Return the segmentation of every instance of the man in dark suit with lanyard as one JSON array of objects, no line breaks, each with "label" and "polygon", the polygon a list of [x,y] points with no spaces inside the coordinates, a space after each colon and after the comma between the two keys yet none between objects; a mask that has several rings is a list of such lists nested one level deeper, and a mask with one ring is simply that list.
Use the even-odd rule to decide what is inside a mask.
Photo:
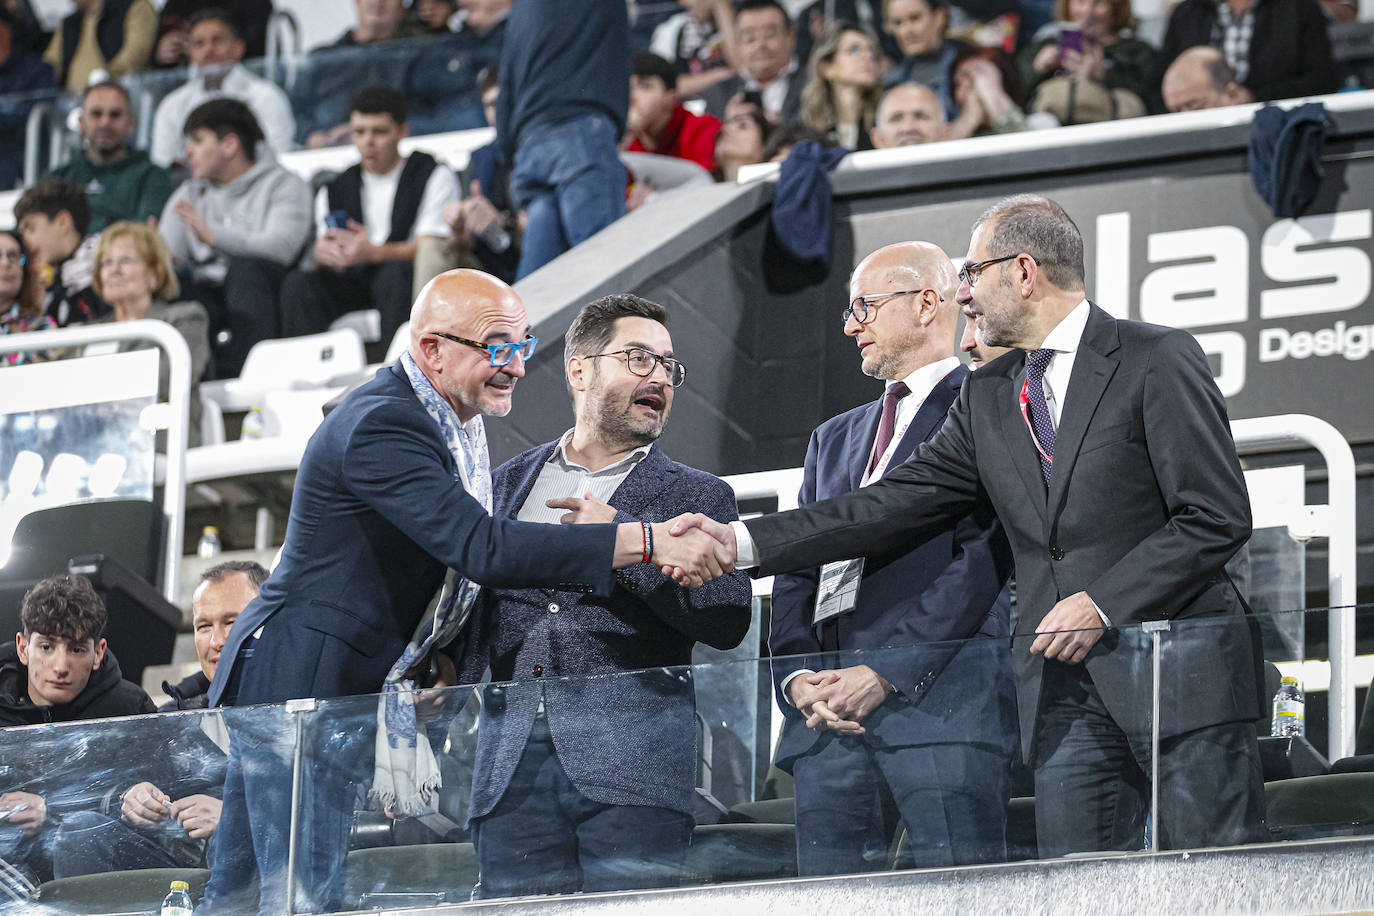
[{"label": "man in dark suit with lanyard", "polygon": [[[935,867],[1003,860],[1009,769],[1016,742],[1015,699],[1007,643],[969,638],[1009,636],[1008,599],[1001,595],[1011,554],[998,524],[988,514],[963,518],[918,547],[774,577],[770,645],[780,705],[785,717],[776,763],[795,775],[798,867],[802,875],[852,873],[885,868],[898,816],[908,829],[913,866]],[[799,501],[804,505],[868,485],[902,462],[938,430],[969,372],[952,354],[957,317],[955,268],[942,250],[926,242],[904,242],[879,249],[858,265],[851,280],[843,330],[858,346],[864,374],[888,381],[883,397],[830,419],[812,434]],[[854,576],[858,581],[857,597],[825,588],[817,584]],[[914,683],[933,673],[917,696],[894,689],[894,683]],[[968,638],[968,645],[927,645]]]},{"label": "man in dark suit with lanyard", "polygon": [[1082,237],[1067,213],[1047,198],[1024,195],[1001,200],[976,222],[957,295],[988,345],[1019,348],[971,375],[940,432],[883,480],[842,497],[725,528],[698,516],[693,519],[764,574],[811,566],[839,558],[880,554],[924,538],[982,504],[995,509],[1014,550],[1017,587],[1014,654],[1024,749],[1036,771],[1037,833],[1041,855],[1141,847],[1150,794],[1152,681],[1145,621],[1172,621],[1161,687],[1160,815],[1155,834],[1167,849],[1254,841],[1262,825],[1263,793],[1253,721],[1259,713],[1254,658],[1240,598],[1222,567],[1249,538],[1251,523],[1248,498],[1220,393],[1197,341],[1182,331],[1114,318],[1085,300]]}]

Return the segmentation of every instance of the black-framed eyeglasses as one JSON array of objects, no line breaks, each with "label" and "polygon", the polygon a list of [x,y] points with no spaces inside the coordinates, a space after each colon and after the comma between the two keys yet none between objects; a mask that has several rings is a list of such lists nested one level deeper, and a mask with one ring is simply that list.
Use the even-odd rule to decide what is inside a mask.
[{"label": "black-framed eyeglasses", "polygon": [[[842,312],[842,322],[847,324],[850,318],[854,317],[859,324],[865,324],[883,301],[897,297],[922,293],[929,287],[921,289],[862,295],[855,297]],[[939,300],[943,302],[943,296]]]},{"label": "black-framed eyeglasses", "polygon": [[[983,271],[990,266],[1017,258],[1020,253],[994,258],[963,265],[958,274],[958,278],[961,283],[965,283],[971,288],[976,286]],[[1035,264],[1040,264],[1038,258],[1031,257]]]},{"label": "black-framed eyeglasses", "polygon": [[685,366],[673,357],[666,357],[640,347],[628,347],[621,350],[589,355],[584,358],[615,357],[624,359],[628,371],[639,377],[649,377],[657,365],[662,365],[672,387],[679,387],[684,383],[686,374]]},{"label": "black-framed eyeglasses", "polygon": [[459,343],[487,352],[493,367],[503,367],[509,364],[518,352],[522,361],[528,361],[535,351],[538,341],[538,337],[530,336],[519,342],[495,344],[488,344],[440,331],[431,331],[435,336]]}]

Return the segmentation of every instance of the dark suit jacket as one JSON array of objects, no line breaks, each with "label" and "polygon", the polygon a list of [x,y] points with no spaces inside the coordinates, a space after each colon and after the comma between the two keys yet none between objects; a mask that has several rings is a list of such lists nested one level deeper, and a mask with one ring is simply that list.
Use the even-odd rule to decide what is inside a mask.
[{"label": "dark suit jacket", "polygon": [[[867,558],[855,609],[824,625],[835,629],[833,644],[841,654],[823,653],[818,628],[812,626],[818,570],[775,577],[772,592],[770,648],[780,707],[786,717],[776,762],[786,770],[796,757],[833,735],[816,736],[802,726],[803,717],[781,693],[781,682],[795,670],[867,664],[895,685],[926,684],[919,695],[900,694],[871,714],[864,740],[883,746],[908,746],[928,741],[970,740],[1013,747],[1016,728],[1008,643],[981,642],[960,653],[958,645],[921,645],[981,636],[1009,636],[1009,601],[1003,589],[1010,563],[1010,550],[996,520],[986,513],[984,519],[969,515],[916,547]],[[858,489],[868,463],[882,408],[882,398],[830,419],[812,433],[798,502],[805,505]],[[930,391],[895,450],[888,469],[895,469],[940,428],[970,370],[959,365]],[[878,652],[852,651],[900,647]],[[925,678],[938,671],[939,679]]]},{"label": "dark suit jacket", "polygon": [[[612,526],[563,527],[494,520],[455,478],[455,465],[437,427],[416,396],[402,367],[393,363],[351,394],[326,418],[312,438],[299,467],[281,559],[274,572],[232,627],[210,690],[210,704],[218,704],[246,639],[267,624],[241,685],[238,704],[374,693],[401,653],[449,567],[485,585],[540,584],[610,593],[615,532]],[[292,629],[291,638],[272,639],[276,629]]]},{"label": "dark suit jacket", "polygon": [[[695,703],[690,669],[692,646],[699,641],[724,650],[738,645],[751,623],[751,587],[746,573],[732,573],[696,590],[679,587],[650,565],[638,564],[621,571],[610,596],[531,588],[486,591],[474,621],[460,680],[474,683],[489,669],[495,684],[486,687],[478,734],[470,817],[483,817],[499,802],[522,755],[542,695],[560,762],[572,782],[585,796],[604,803],[660,806],[691,813],[695,781],[696,745]],[[687,511],[700,511],[721,522],[738,518],[733,491],[720,479],[672,461],[655,444],[624,480],[608,502],[617,509],[617,522],[663,522]],[[497,518],[515,518],[558,442],[533,448],[503,464],[494,474],[494,507]]]},{"label": "dark suit jacket", "polygon": [[[745,81],[743,77],[735,75],[713,85],[703,92],[701,98],[705,102],[706,112],[724,121],[726,106],[733,96],[745,90]],[[791,74],[782,109],[782,126],[791,126],[801,124],[801,92],[806,79],[804,65]]]},{"label": "dark suit jacket", "polygon": [[[1237,594],[1222,569],[1251,533],[1249,504],[1223,401],[1200,347],[1187,332],[1115,318],[1093,306],[1076,355],[1059,425],[1052,485],[1047,489],[1016,398],[1025,377],[1025,354],[1014,350],[970,376],[941,430],[909,460],[869,487],[789,513],[766,516],[746,523],[761,554],[760,574],[803,568],[846,556],[877,555],[912,546],[986,503],[995,509],[1013,548],[1017,581],[1014,651],[1023,742],[1030,750],[1040,697],[1042,657],[1028,653],[1034,628],[1059,599],[1085,590],[1118,628],[1153,620],[1209,618],[1209,626],[1179,626],[1165,643],[1161,731],[1165,736],[1258,715],[1253,657]],[[1084,662],[1117,724],[1148,747],[1150,670],[1146,641],[1139,629],[1111,629],[1099,641]]]}]

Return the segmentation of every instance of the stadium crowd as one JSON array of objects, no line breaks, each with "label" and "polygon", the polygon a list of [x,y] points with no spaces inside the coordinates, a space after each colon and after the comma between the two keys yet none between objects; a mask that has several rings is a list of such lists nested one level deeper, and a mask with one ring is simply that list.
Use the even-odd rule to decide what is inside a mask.
[{"label": "stadium crowd", "polygon": [[[1326,26],[1354,15],[1344,0],[1186,0],[1173,8],[1158,47],[1137,36],[1130,0],[1057,0],[1048,12],[1027,1],[952,6],[944,0],[861,0],[805,6],[768,0],[682,0],[676,12],[649,5],[635,18],[612,0],[576,6],[530,0],[355,0],[357,22],[335,41],[308,52],[289,81],[261,62],[271,9],[269,2],[168,2],[158,14],[147,0],[82,0],[49,36],[23,0],[0,5],[1,186],[13,186],[22,172],[24,120],[36,101],[79,97],[78,133],[64,162],[23,194],[15,208],[23,281],[0,320],[4,332],[111,319],[114,307],[96,291],[98,236],[123,219],[155,225],[167,246],[183,299],[205,309],[206,377],[234,377],[256,341],[319,331],[345,312],[376,308],[388,342],[422,284],[446,268],[473,266],[513,282],[690,174],[732,181],[744,165],[784,158],[799,140],[858,151],[1335,91],[1342,83]],[[399,153],[402,137],[495,125],[497,142],[476,151],[461,174],[423,152]],[[284,151],[347,144],[357,146],[360,162],[341,174],[317,174],[310,187],[276,163]],[[156,98],[147,150],[139,149],[136,100],[149,91]],[[666,174],[655,156],[685,160]]]}]

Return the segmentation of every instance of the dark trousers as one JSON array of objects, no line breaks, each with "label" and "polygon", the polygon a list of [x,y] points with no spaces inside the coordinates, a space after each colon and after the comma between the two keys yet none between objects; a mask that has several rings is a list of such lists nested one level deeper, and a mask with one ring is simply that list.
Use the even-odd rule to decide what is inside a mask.
[{"label": "dark trousers", "polygon": [[[237,378],[252,346],[262,340],[283,337],[278,316],[277,300],[289,266],[262,258],[230,257],[224,285],[218,286],[198,281],[183,282],[183,299],[193,299],[202,303],[210,317],[211,339],[215,362],[215,378]],[[228,331],[227,340],[221,340],[219,334]]]},{"label": "dark trousers", "polygon": [[381,317],[381,340],[388,346],[401,325],[408,320],[412,302],[413,261],[409,260],[393,260],[374,265],[354,267],[341,272],[325,268],[308,271],[293,271],[286,277],[281,289],[280,311],[283,336],[294,337],[326,331],[334,320],[349,312],[377,308]]},{"label": "dark trousers", "polygon": [[907,867],[942,867],[1003,861],[1006,857],[1005,828],[1009,786],[1009,761],[1005,751],[973,743],[931,744],[913,747],[873,747],[862,737],[838,736],[820,739],[815,751],[794,761],[798,865],[799,875],[853,874],[889,868],[892,841],[899,819],[907,828],[911,855],[898,863]]},{"label": "dark trousers", "polygon": [[[226,710],[231,739],[220,820],[210,851],[211,878],[197,914],[285,913],[292,808],[298,809],[297,864],[292,912],[299,913],[337,912],[342,907],[346,857],[357,788],[374,742],[375,699],[367,698],[372,717],[365,716],[359,703],[339,699],[304,715],[302,731],[302,771],[299,794],[293,795],[293,763],[297,720],[280,705]],[[253,697],[239,695],[239,683],[250,677],[251,657],[245,661],[241,652],[234,679],[226,688],[225,703],[252,702]]]},{"label": "dark trousers", "polygon": [[570,782],[560,762],[544,715],[537,716],[521,759],[502,798],[490,813],[472,822],[472,833],[480,865],[480,882],[473,896],[484,899],[535,894],[556,894],[676,886],[694,824],[688,814],[660,807],[606,804],[588,799]]},{"label": "dark trousers", "polygon": [[[1151,752],[1148,726],[1125,730],[1111,717],[1085,666],[1046,661],[1035,747],[1036,829],[1040,856],[1053,857],[1075,852],[1142,849],[1150,803]],[[1216,725],[1161,739],[1158,836],[1160,848],[1180,849],[1241,844],[1263,839],[1264,792],[1254,723],[1243,721]]]}]

